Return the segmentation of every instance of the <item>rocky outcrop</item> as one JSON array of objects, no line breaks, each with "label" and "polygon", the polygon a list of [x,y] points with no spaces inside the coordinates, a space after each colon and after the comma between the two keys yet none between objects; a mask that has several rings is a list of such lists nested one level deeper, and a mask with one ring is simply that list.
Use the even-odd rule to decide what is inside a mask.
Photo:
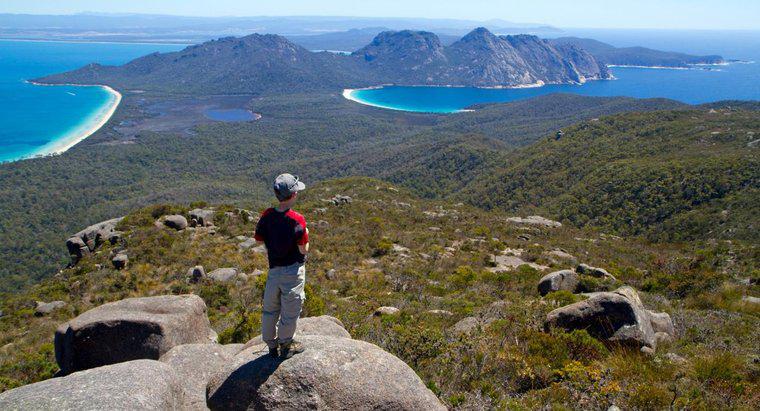
[{"label": "rocky outcrop", "polygon": [[215,210],[211,208],[203,209],[198,208],[191,210],[188,214],[190,218],[189,225],[192,227],[210,227],[214,225],[214,218]]},{"label": "rocky outcrop", "polygon": [[563,225],[559,222],[544,218],[545,217],[540,216],[529,216],[524,218],[522,217],[511,217],[507,218],[508,223],[509,222],[520,224],[535,225],[549,227],[560,227]]},{"label": "rocky outcrop", "polygon": [[455,334],[468,334],[476,330],[484,325],[482,319],[472,316],[463,318],[453,325],[450,330]]},{"label": "rocky outcrop", "polygon": [[[298,319],[296,332],[294,337],[298,339],[302,336],[307,335],[317,335],[341,338],[351,338],[350,334],[346,330],[342,322],[336,318],[331,316],[324,315],[316,317],[309,317]],[[246,349],[264,343],[260,335],[248,341],[241,349]]]},{"label": "rocky outcrop", "polygon": [[408,365],[396,357],[369,343],[345,338],[316,335],[305,335],[300,338],[306,348],[304,352],[284,361],[270,357],[266,345],[260,344],[243,350],[217,374],[211,377],[207,387],[207,405],[213,410],[278,409],[422,410],[445,410],[444,406]]},{"label": "rocky outcrop", "polygon": [[212,271],[206,276],[210,279],[214,281],[221,282],[246,281],[247,277],[244,273],[240,273],[237,268],[219,268]]},{"label": "rocky outcrop", "polygon": [[69,253],[71,264],[72,266],[77,264],[81,259],[88,255],[89,255],[90,251],[87,245],[81,237],[75,236],[66,240],[66,246]]},{"label": "rocky outcrop", "polygon": [[187,278],[189,282],[193,283],[197,283],[206,278],[207,276],[204,267],[200,265],[192,267],[188,270],[187,274]]},{"label": "rocky outcrop", "polygon": [[544,254],[552,261],[557,264],[565,263],[576,264],[578,259],[574,256],[561,249],[555,249]]},{"label": "rocky outcrop", "polygon": [[169,215],[162,217],[162,221],[165,226],[177,230],[182,230],[188,227],[188,221],[184,216],[180,215]]},{"label": "rocky outcrop", "polygon": [[579,274],[583,274],[598,278],[606,278],[614,280],[616,278],[604,269],[590,266],[586,264],[581,264],[575,269]]},{"label": "rocky outcrop", "polygon": [[511,271],[523,265],[527,265],[534,269],[541,271],[550,268],[533,262],[526,261],[521,258],[523,251],[522,249],[512,249],[508,248],[508,249],[503,250],[501,254],[491,256],[491,260],[493,264],[493,267],[489,267],[489,271],[497,273],[498,272]]},{"label": "rocky outcrop", "polygon": [[590,335],[602,340],[640,348],[646,347],[650,349],[656,348],[658,340],[662,340],[667,336],[658,334],[664,334],[673,338],[673,326],[669,316],[664,313],[653,313],[645,309],[637,293],[633,288],[626,286],[611,292],[600,292],[590,294],[588,299],[563,307],[554,310],[547,314],[546,321],[547,328],[555,327],[568,330],[581,329],[587,330]]},{"label": "rocky outcrop", "polygon": [[115,255],[112,259],[112,264],[115,269],[120,270],[126,268],[128,264],[129,260],[128,256],[125,252],[120,252]]},{"label": "rocky outcrop", "polygon": [[254,238],[245,236],[237,236],[236,239],[241,242],[237,245],[242,249],[250,249],[256,246],[258,242]]},{"label": "rocky outcrop", "polygon": [[50,379],[0,393],[0,409],[5,410],[173,410],[183,409],[184,399],[184,391],[179,377],[171,366],[157,361],[149,360],[138,360],[118,364],[105,366],[75,373],[65,377]]},{"label": "rocky outcrop", "polygon": [[240,351],[238,347],[230,347],[217,344],[186,344],[174,347],[161,357],[160,361],[171,366],[178,375],[186,393],[185,402],[182,409],[191,410],[206,410],[206,386],[209,378],[217,372]]},{"label": "rocky outcrop", "polygon": [[353,201],[351,197],[343,195],[338,194],[331,198],[332,199],[326,200],[328,201],[334,205],[338,206],[339,205],[349,204]]},{"label": "rocky outcrop", "polygon": [[200,297],[194,295],[138,297],[105,304],[88,311],[60,326],[55,333],[55,349],[56,359],[63,375],[77,371],[122,362],[140,359],[157,359],[176,345],[209,342],[213,335],[206,313],[206,305]]},{"label": "rocky outcrop", "polygon": [[116,243],[122,234],[115,229],[117,225],[124,217],[119,217],[94,224],[78,232],[66,240],[66,247],[69,252],[72,266],[76,264],[81,258],[94,251],[99,247],[106,242]]},{"label": "rocky outcrop", "polygon": [[539,280],[538,289],[540,295],[544,296],[552,292],[563,290],[574,292],[579,282],[579,276],[574,270],[560,270],[548,274]]},{"label": "rocky outcrop", "polygon": [[389,306],[384,306],[377,308],[374,313],[375,316],[390,315],[395,315],[399,313],[400,311],[398,308]]},{"label": "rocky outcrop", "polygon": [[36,301],[35,316],[42,316],[50,313],[54,311],[65,307],[67,304],[63,301],[54,301],[46,303],[46,302]]}]

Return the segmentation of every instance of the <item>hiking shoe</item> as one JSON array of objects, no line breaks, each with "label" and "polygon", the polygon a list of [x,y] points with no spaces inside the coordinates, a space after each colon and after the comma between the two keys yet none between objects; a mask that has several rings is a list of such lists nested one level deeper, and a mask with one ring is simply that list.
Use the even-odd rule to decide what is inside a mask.
[{"label": "hiking shoe", "polygon": [[294,340],[289,343],[284,344],[280,344],[280,358],[284,359],[288,359],[292,357],[297,354],[304,352],[305,348],[303,344]]},{"label": "hiking shoe", "polygon": [[276,346],[274,347],[270,347],[269,349],[269,353],[270,357],[274,358],[278,358],[279,356],[278,351],[278,347]]}]

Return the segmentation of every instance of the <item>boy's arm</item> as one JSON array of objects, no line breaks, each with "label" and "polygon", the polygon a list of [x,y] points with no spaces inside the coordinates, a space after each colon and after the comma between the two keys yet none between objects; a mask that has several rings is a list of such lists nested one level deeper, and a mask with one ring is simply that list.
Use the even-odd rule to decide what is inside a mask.
[{"label": "boy's arm", "polygon": [[254,237],[257,246],[263,245],[265,241],[264,228],[264,224],[262,224],[263,218],[269,210],[265,210],[260,217],[256,225]]},{"label": "boy's arm", "polygon": [[309,243],[308,236],[309,232],[308,228],[305,228],[304,240],[301,241],[298,245],[299,250],[302,255],[307,255],[309,251]]}]

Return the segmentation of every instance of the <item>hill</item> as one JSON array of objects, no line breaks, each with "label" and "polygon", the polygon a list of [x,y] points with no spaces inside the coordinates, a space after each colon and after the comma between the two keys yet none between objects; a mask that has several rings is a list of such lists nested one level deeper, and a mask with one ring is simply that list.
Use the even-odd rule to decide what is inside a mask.
[{"label": "hill", "polygon": [[267,95],[281,93],[301,93],[313,91],[331,91],[389,83],[412,85],[423,84],[486,86],[518,86],[539,83],[582,83],[586,79],[609,78],[609,73],[588,54],[573,46],[554,47],[547,41],[528,35],[498,37],[480,27],[448,47],[443,47],[434,33],[408,31],[380,33],[371,44],[349,56],[326,52],[313,53],[277,35],[252,35],[241,38],[225,38],[196,45],[177,52],[149,55],[117,67],[92,64],[71,72],[53,75],[35,81],[45,83],[105,84],[121,90],[134,89],[177,94],[244,94]]},{"label": "hill", "polygon": [[705,238],[741,238],[757,242],[760,210],[760,157],[755,142],[760,123],[758,111],[714,110],[637,113],[614,116],[585,122],[566,129],[561,137],[552,137],[508,155],[502,169],[494,170],[487,181],[479,181],[464,189],[458,196],[481,206],[524,211],[535,209],[576,226],[594,225],[628,235],[646,235],[654,239],[677,241]]},{"label": "hill", "polygon": [[608,65],[662,67],[687,67],[695,65],[708,65],[725,63],[724,59],[717,55],[699,56],[682,53],[655,50],[643,47],[626,47],[620,48],[592,39],[572,37],[564,37],[551,40],[554,45],[571,45],[585,50],[591,54],[600,62]]},{"label": "hill", "polygon": [[[349,53],[364,47],[372,42],[379,33],[393,31],[386,27],[366,27],[351,30],[317,34],[295,35],[286,35],[287,39],[309,50],[327,50],[349,52]],[[447,45],[451,44],[458,40],[461,36],[437,33],[442,44]]]},{"label": "hill", "polygon": [[[310,222],[313,252],[307,264],[308,275],[304,316],[332,315],[342,321],[352,338],[374,343],[407,363],[446,406],[467,409],[562,407],[604,409],[613,404],[623,408],[701,407],[751,409],[758,389],[757,364],[753,362],[758,334],[757,304],[741,298],[757,295],[757,247],[736,242],[657,244],[559,225],[548,220],[523,220],[504,213],[420,198],[414,193],[371,178],[349,178],[310,185],[298,207]],[[188,209],[201,205],[172,204],[133,210],[115,227],[120,233],[113,244],[107,242],[60,274],[22,292],[0,298],[0,391],[51,377],[57,370],[51,338],[57,325],[106,302],[137,296],[195,294],[205,301],[211,326],[222,344],[244,343],[258,334],[262,288],[266,278],[266,260],[259,250],[250,248],[256,213],[218,204],[203,225],[177,231],[159,223],[168,214],[190,215]],[[543,329],[550,311],[586,297],[564,290],[541,297],[536,287],[545,272],[574,267],[580,262],[606,268],[611,279],[581,275],[582,290],[602,292],[626,285],[636,288],[646,309],[667,312],[675,325],[672,338],[645,352],[609,341],[582,330]],[[124,254],[129,257],[125,267],[115,268],[112,258]],[[235,268],[238,274],[230,278],[218,275],[217,268]],[[207,274],[195,277],[191,268],[202,264]],[[298,392],[310,392],[319,381],[311,381]],[[351,198],[346,201],[331,201],[337,194]]]},{"label": "hill", "polygon": [[571,46],[553,47],[549,42],[530,35],[496,36],[483,27],[474,30],[449,46],[443,46],[439,38],[434,33],[405,31],[380,33],[369,45],[353,53],[354,56],[362,58],[369,64],[372,71],[385,82],[400,84],[434,84],[484,86],[512,86],[549,83],[581,83],[589,79],[605,79],[610,77],[605,67],[598,64],[589,54],[578,48]]},{"label": "hill", "polygon": [[553,95],[525,101],[496,105],[452,117],[391,112],[353,104],[338,96],[291,96],[253,100],[251,109],[263,115],[260,121],[248,123],[218,123],[195,126],[186,131],[142,131],[135,136],[122,134],[121,123],[135,121],[133,116],[145,116],[147,95],[140,93],[136,99],[127,94],[110,125],[63,155],[0,165],[0,254],[5,258],[0,267],[0,289],[10,290],[53,274],[67,258],[60,246],[62,239],[85,224],[92,224],[140,206],[169,201],[196,201],[227,202],[249,207],[269,197],[268,181],[287,167],[311,181],[351,175],[377,176],[417,189],[426,196],[445,196],[457,191],[472,178],[504,165],[504,154],[515,147],[530,144],[560,128],[603,115],[632,110],[674,109],[684,105],[671,101]]},{"label": "hill", "polygon": [[356,83],[361,78],[352,69],[350,59],[329,52],[313,53],[277,35],[264,35],[254,34],[241,38],[228,37],[191,46],[177,52],[167,53],[156,53],[136,59],[122,66],[106,66],[92,64],[72,72],[50,76],[37,81],[51,83],[106,84],[122,90],[139,89],[184,94],[260,94],[306,92],[332,90]]}]

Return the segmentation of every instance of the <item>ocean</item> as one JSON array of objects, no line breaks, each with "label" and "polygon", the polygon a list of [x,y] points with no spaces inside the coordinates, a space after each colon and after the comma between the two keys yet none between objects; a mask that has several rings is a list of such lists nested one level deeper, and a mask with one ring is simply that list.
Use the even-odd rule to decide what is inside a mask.
[{"label": "ocean", "polygon": [[560,36],[573,36],[593,38],[620,47],[639,45],[657,49],[703,55],[708,54],[720,54],[726,59],[735,59],[744,61],[723,66],[695,67],[686,70],[620,67],[611,68],[616,80],[591,81],[581,85],[548,85],[543,87],[516,89],[489,89],[466,87],[407,87],[391,86],[379,88],[348,91],[343,94],[358,102],[384,108],[417,112],[450,113],[458,112],[473,104],[513,101],[553,93],[571,93],[593,96],[624,96],[642,98],[664,97],[692,104],[697,104],[725,100],[760,100],[760,32],[746,31],[724,32],[710,31],[600,30],[567,30]]},{"label": "ocean", "polygon": [[58,86],[36,86],[25,81],[49,74],[71,70],[93,62],[104,64],[122,64],[130,60],[156,51],[163,52],[178,50],[186,46],[178,45],[151,44],[52,42],[0,40],[0,162],[8,161],[56,152],[76,141],[103,120],[113,108],[116,96],[102,87]]},{"label": "ocean", "polygon": [[[597,96],[665,97],[694,104],[727,99],[760,100],[760,31],[717,32],[707,31],[601,30],[567,30],[557,35],[571,35],[594,38],[618,46],[640,45],[653,48],[697,54],[719,54],[728,59],[739,59],[756,63],[712,67],[708,70],[676,70],[629,68],[612,68],[617,80],[589,82],[583,85],[551,85],[539,88],[521,89],[492,89],[425,87],[389,87],[378,89],[352,91],[351,97],[367,104],[402,110],[444,113],[457,112],[472,104],[492,102],[506,102],[554,92],[565,92]],[[102,87],[60,86],[48,87],[29,84],[26,80],[77,68],[89,63],[120,64],[155,51],[166,52],[182,49],[185,45],[57,42],[0,40],[0,163],[60,151],[79,140],[108,116],[115,103],[115,95]],[[226,121],[235,121],[240,113],[209,113],[210,117]]]}]

